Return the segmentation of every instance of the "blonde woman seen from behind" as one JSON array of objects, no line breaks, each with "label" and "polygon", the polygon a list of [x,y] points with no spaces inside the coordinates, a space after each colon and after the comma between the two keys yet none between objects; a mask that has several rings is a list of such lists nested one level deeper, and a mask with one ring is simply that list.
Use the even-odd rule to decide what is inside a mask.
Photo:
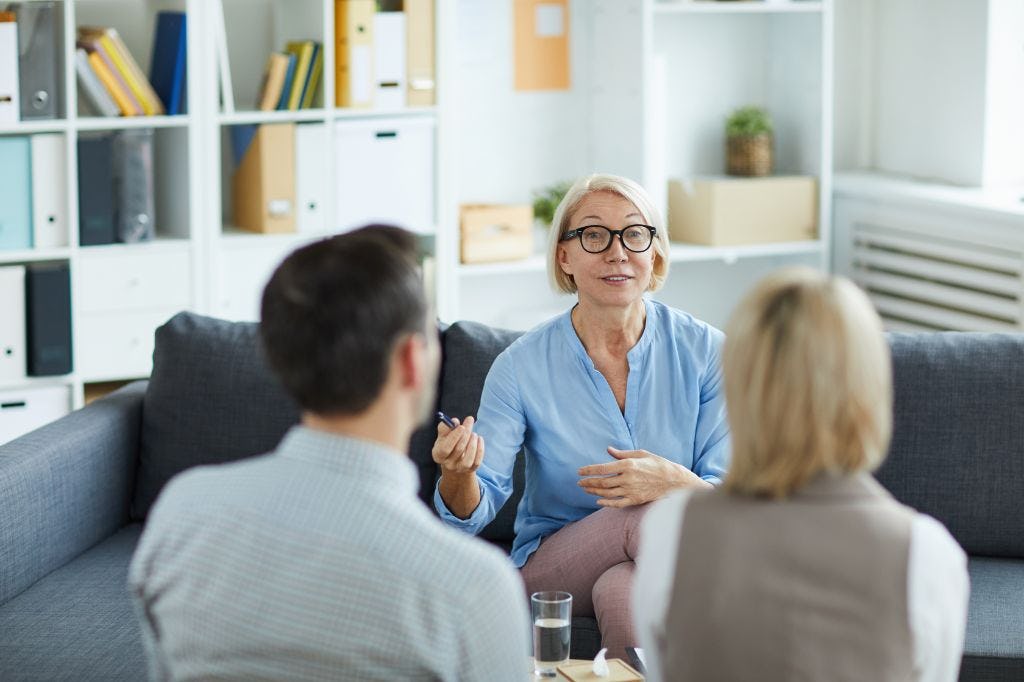
[{"label": "blonde woman seen from behind", "polygon": [[649,680],[894,680],[951,681],[957,678],[963,642],[969,588],[964,552],[940,523],[895,501],[870,475],[884,459],[891,432],[892,383],[889,353],[878,316],[865,295],[848,280],[794,267],[768,277],[742,301],[728,325],[722,365],[733,451],[730,471],[720,491],[681,491],[653,506],[643,522],[634,597],[637,633],[648,657]]}]

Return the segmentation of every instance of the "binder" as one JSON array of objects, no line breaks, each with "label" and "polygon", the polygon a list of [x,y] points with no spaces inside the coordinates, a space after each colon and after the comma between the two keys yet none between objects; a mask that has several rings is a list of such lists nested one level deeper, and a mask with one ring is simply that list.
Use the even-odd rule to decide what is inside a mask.
[{"label": "binder", "polygon": [[117,104],[121,112],[125,116],[142,115],[143,111],[142,106],[134,96],[108,56],[105,48],[99,47],[88,51],[88,60],[90,66],[105,88]]},{"label": "binder", "polygon": [[29,137],[23,136],[0,136],[0,250],[27,249],[32,247],[32,221],[31,154]]},{"label": "binder", "polygon": [[287,54],[288,60],[286,68],[285,77],[282,86],[280,97],[277,103],[276,110],[287,110],[288,101],[290,94],[295,72],[296,64],[296,59],[295,55],[288,53],[281,54]]},{"label": "binder", "polygon": [[336,107],[368,108],[373,105],[374,77],[374,20],[376,5],[375,0],[335,0],[335,53]]},{"label": "binder", "polygon": [[270,54],[266,63],[263,77],[256,103],[256,108],[263,111],[275,110],[282,96],[286,76],[290,63],[294,60],[293,55],[275,52]]},{"label": "binder", "polygon": [[300,106],[300,108],[311,108],[317,99],[318,89],[323,67],[323,51],[321,43],[313,42],[313,56],[309,74]]},{"label": "binder", "polygon": [[431,106],[435,104],[435,34],[434,21],[435,7],[434,0],[405,0],[404,9],[406,16],[407,79],[406,97],[408,106]]},{"label": "binder", "polygon": [[114,196],[116,203],[117,242],[134,243],[152,240],[155,233],[154,216],[153,129],[130,129],[117,132],[113,139],[113,160]]},{"label": "binder", "polygon": [[0,266],[0,318],[3,322],[0,326],[0,383],[17,381],[26,378],[25,289],[25,267],[21,265]]},{"label": "binder", "polygon": [[35,263],[27,266],[25,274],[26,337],[27,345],[27,372],[29,376],[51,376],[69,374],[72,370],[71,304],[69,264],[65,261],[52,263]]},{"label": "binder", "polygon": [[246,230],[269,233],[295,232],[295,123],[263,125],[259,127],[241,162],[234,175],[232,186],[232,202],[235,226]]},{"label": "binder", "polygon": [[145,115],[157,115],[166,113],[162,103],[115,28],[109,27],[79,27],[78,35],[87,39],[98,40],[107,56],[112,60],[114,67],[127,85],[134,98],[141,104],[142,110]]},{"label": "binder", "polygon": [[405,13],[400,12],[376,12],[374,19],[374,51],[375,81],[374,104],[376,109],[398,109],[406,107],[406,26]]},{"label": "binder", "polygon": [[184,109],[187,63],[186,15],[182,12],[168,11],[159,11],[156,18],[155,36],[150,66],[150,82],[168,115],[184,114]]},{"label": "binder", "polygon": [[32,240],[35,248],[60,248],[68,245],[68,223],[66,205],[67,179],[65,169],[65,138],[63,134],[54,133],[32,135],[30,144],[31,150],[31,174],[33,231]]},{"label": "binder", "polygon": [[288,110],[297,110],[302,102],[304,91],[309,79],[314,47],[313,41],[291,41],[286,44],[286,51],[296,56],[296,67],[288,101]]},{"label": "binder", "polygon": [[15,11],[18,27],[20,97],[21,120],[44,119],[54,119],[58,117],[58,99],[59,89],[57,36],[60,29],[60,18],[57,14],[54,1],[19,3],[9,5],[7,9]]},{"label": "binder", "polygon": [[79,243],[84,246],[114,243],[116,235],[114,186],[113,179],[113,133],[81,133],[78,139],[78,165]]},{"label": "binder", "polygon": [[325,180],[327,172],[327,154],[328,148],[327,127],[325,123],[305,123],[296,126],[295,135],[296,193],[297,227],[299,232],[326,233]]},{"label": "binder", "polygon": [[15,15],[11,12],[0,12],[0,124],[15,123],[20,119],[20,101],[18,59],[17,24],[15,20]]},{"label": "binder", "polygon": [[94,111],[88,113],[106,117],[115,117],[120,114],[121,110],[90,64],[87,51],[83,48],[77,48],[75,64],[79,89],[79,101],[84,103]]}]

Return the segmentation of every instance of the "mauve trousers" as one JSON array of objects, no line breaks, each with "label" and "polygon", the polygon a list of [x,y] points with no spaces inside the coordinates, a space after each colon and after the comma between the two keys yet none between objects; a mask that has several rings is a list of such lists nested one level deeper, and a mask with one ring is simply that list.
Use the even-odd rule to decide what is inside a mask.
[{"label": "mauve trousers", "polygon": [[625,646],[637,646],[633,625],[631,599],[633,577],[639,542],[640,522],[647,508],[647,504],[619,509],[603,508],[576,522],[568,524],[543,540],[540,546],[528,559],[521,572],[528,593],[551,590],[567,591],[573,595],[572,616],[596,616],[602,636],[602,646],[608,647],[607,658],[626,658]]}]

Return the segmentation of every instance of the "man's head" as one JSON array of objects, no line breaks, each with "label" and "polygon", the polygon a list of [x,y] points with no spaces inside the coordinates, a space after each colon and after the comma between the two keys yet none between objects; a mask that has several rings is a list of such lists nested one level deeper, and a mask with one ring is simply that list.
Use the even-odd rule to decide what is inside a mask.
[{"label": "man's head", "polygon": [[417,260],[418,241],[414,235],[397,227],[374,225],[319,241],[294,251],[280,264],[263,292],[260,333],[270,366],[304,411],[323,417],[354,417],[366,412],[387,390],[394,389],[407,396],[418,412],[410,417],[423,420],[433,403],[438,361],[436,334],[430,321]]}]

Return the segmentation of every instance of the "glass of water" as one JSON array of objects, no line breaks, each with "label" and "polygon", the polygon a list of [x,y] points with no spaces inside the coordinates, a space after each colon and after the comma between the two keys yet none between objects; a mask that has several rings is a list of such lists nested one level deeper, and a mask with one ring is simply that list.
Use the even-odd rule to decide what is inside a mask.
[{"label": "glass of water", "polygon": [[543,677],[556,677],[556,667],[567,662],[570,657],[571,615],[572,595],[566,592],[554,591],[535,592],[531,597],[531,604],[533,620],[533,637],[534,669],[535,675]]}]

